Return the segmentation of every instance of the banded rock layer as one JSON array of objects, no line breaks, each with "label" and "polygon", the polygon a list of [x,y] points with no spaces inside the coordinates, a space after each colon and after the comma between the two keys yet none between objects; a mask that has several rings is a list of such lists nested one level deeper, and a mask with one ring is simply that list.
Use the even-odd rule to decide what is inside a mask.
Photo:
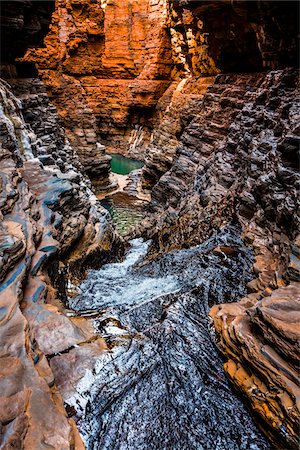
[{"label": "banded rock layer", "polygon": [[[0,269],[1,325],[0,329],[1,349],[0,406],[1,414],[1,448],[40,448],[45,445],[55,449],[82,448],[82,444],[73,420],[69,420],[55,382],[55,376],[48,363],[52,356],[79,344],[85,346],[87,353],[97,345],[96,354],[103,351],[105,344],[95,336],[94,330],[88,321],[68,318],[54,288],[63,282],[63,255],[72,248],[72,253],[68,259],[70,267],[79,263],[85,265],[107,256],[114,244],[118,248],[116,235],[107,221],[105,212],[97,204],[96,199],[89,188],[89,183],[79,171],[80,164],[76,155],[66,140],[58,121],[58,117],[39,80],[29,80],[27,86],[16,80],[14,88],[20,92],[24,89],[22,100],[15,98],[8,83],[1,83],[1,131],[0,142],[1,180]],[[32,123],[33,129],[24,120],[22,113]],[[33,113],[39,117],[40,121],[33,118]]]},{"label": "banded rock layer", "polygon": [[[72,421],[68,419],[54,380],[65,387],[75,384],[105,348],[104,342],[96,336],[88,320],[69,317],[56,292],[65,300],[64,275],[66,270],[76,271],[80,262],[83,269],[117,251],[121,244],[90,190],[90,182],[81,172],[86,172],[106,188],[109,182],[109,159],[104,150],[133,154],[140,157],[147,147],[143,177],[144,185],[152,188],[152,214],[136,232],[153,240],[149,257],[202,243],[230,223],[241,224],[241,236],[254,254],[253,279],[247,283],[248,295],[238,303],[215,306],[211,311],[219,344],[227,359],[225,369],[230,379],[260,419],[261,424],[271,440],[280,448],[297,448],[297,419],[299,415],[296,354],[299,338],[296,320],[299,308],[299,228],[297,188],[299,184],[299,82],[297,70],[284,68],[297,65],[297,2],[216,2],[181,0],[125,1],[57,0],[44,48],[31,49],[23,60],[13,61],[24,53],[24,44],[41,45],[49,24],[54,2],[15,1],[10,14],[4,14],[4,34],[8,44],[17,32],[17,38],[5,54],[3,75],[11,82],[1,84],[1,284],[1,339],[5,344],[2,349],[1,406],[1,445],[5,448],[35,448],[44,445],[60,448],[78,448],[82,445]],[[212,250],[221,262],[239,254],[240,248],[231,243],[240,240],[238,235],[231,241],[226,240]],[[36,73],[32,64],[36,65],[65,127],[66,135],[40,81],[31,77]],[[205,308],[214,304],[217,297],[208,295]],[[78,360],[79,370],[68,370],[75,365]],[[14,79],[18,74],[31,79]],[[250,279],[246,268],[243,280]],[[231,227],[237,235],[239,227]]]},{"label": "banded rock layer", "polygon": [[[171,168],[161,176],[165,169],[165,152],[160,156],[160,148],[152,146],[144,173],[145,180],[149,181],[149,173],[155,174],[151,179],[158,179],[152,190],[152,216],[146,220],[138,232],[153,239],[152,257],[173,249],[184,248],[201,243],[227,223],[240,223],[243,229],[242,238],[253,250],[255,258],[253,273],[256,277],[248,285],[249,296],[237,304],[215,306],[211,312],[222,348],[229,360],[225,368],[237,388],[249,399],[253,410],[261,416],[270,438],[284,447],[297,448],[297,436],[299,408],[295,352],[299,343],[296,321],[299,305],[299,202],[297,187],[299,182],[298,159],[299,131],[299,91],[298,70],[288,70],[239,75],[218,75],[199,100],[190,123],[184,127],[177,148],[170,147]],[[225,259],[239,250],[225,245],[216,249]]]},{"label": "banded rock layer", "polygon": [[151,2],[144,0],[138,2],[133,0],[100,2],[90,2],[89,0],[69,1],[62,1],[57,2],[50,29],[45,41],[46,48],[30,50],[23,60],[35,63],[52,99],[61,115],[70,142],[76,148],[82,162],[89,174],[92,160],[98,157],[96,143],[99,142],[107,147],[107,152],[126,153],[134,142],[137,131],[141,128],[143,132],[141,144],[145,146],[150,141],[151,117],[157,102],[169,85],[172,66],[170,43],[166,22],[167,18],[167,2],[163,0]]}]

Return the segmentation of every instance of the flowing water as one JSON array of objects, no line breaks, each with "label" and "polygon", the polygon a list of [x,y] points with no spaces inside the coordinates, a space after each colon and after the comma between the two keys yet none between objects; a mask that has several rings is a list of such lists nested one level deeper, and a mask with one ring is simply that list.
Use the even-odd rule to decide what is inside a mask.
[{"label": "flowing water", "polygon": [[140,200],[134,196],[127,193],[122,192],[118,192],[114,194],[107,196],[101,200],[101,205],[109,211],[112,221],[116,229],[120,235],[125,236],[144,216],[145,202],[142,200]]},{"label": "flowing water", "polygon": [[[223,362],[216,346],[208,315],[211,304],[240,299],[245,293],[245,284],[250,280],[251,254],[239,238],[240,231],[232,226],[222,230],[202,245],[185,250],[171,252],[149,263],[145,257],[149,244],[141,239],[133,240],[123,262],[105,265],[101,269],[90,271],[88,278],[81,285],[81,292],[79,296],[70,300],[70,306],[82,315],[94,313],[94,324],[100,335],[105,338],[110,350],[100,356],[93,370],[88,370],[77,387],[77,394],[67,400],[67,404],[77,411],[76,418],[80,432],[88,449],[99,450],[238,450],[243,449],[262,450],[270,448],[256,427],[244,405],[231,388],[224,374]],[[229,256],[213,251],[218,244],[232,247],[236,250]]]},{"label": "flowing water", "polygon": [[[105,196],[101,201],[102,206],[109,211],[113,223],[117,231],[123,236],[124,236],[144,217],[146,202],[137,197],[138,193],[137,185],[140,180],[140,173],[139,169],[144,166],[141,161],[131,159],[118,154],[111,154],[111,169],[113,173],[124,176],[123,177],[126,181],[122,180],[126,187],[119,191],[113,194]],[[125,175],[129,175],[130,176],[125,178]]]}]

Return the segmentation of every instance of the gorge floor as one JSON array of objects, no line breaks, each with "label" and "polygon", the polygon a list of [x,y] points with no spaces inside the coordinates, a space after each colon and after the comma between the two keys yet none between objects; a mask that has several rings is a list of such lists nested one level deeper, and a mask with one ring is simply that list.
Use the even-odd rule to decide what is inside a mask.
[{"label": "gorge floor", "polygon": [[[208,314],[212,304],[225,302],[229,299],[238,300],[245,292],[245,284],[250,280],[251,252],[241,241],[237,227],[231,226],[220,230],[204,244],[184,250],[171,252],[152,262],[148,262],[146,256],[149,244],[140,238],[133,240],[123,262],[104,265],[101,269],[90,271],[88,277],[80,286],[81,293],[75,298],[70,299],[70,306],[80,315],[95,313],[94,326],[106,341],[109,349],[97,361],[93,370],[87,370],[84,377],[78,384],[74,395],[64,399],[69,408],[73,409],[81,434],[88,449],[124,449],[128,450],[149,449],[171,449],[178,450],[197,449],[263,450],[271,447],[261,434],[241,400],[233,391],[224,375],[222,358],[216,346]],[[219,253],[214,249],[221,245],[236,249],[231,256]]]},{"label": "gorge floor", "polygon": [[113,224],[120,235],[125,236],[145,217],[145,211],[150,195],[145,194],[141,188],[141,169],[144,165],[143,162],[117,154],[111,154],[111,167],[112,173],[111,177],[113,181],[111,185],[116,185],[116,190],[110,193],[99,193],[98,198],[101,204],[109,213]]}]

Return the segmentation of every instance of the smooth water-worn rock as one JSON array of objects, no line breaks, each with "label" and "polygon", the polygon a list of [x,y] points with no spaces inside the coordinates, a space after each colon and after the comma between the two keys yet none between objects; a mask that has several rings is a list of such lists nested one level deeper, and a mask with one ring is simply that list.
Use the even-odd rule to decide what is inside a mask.
[{"label": "smooth water-worn rock", "polygon": [[[109,253],[116,236],[107,219],[107,214],[89,188],[89,181],[79,172],[80,164],[76,154],[66,140],[55,110],[50,104],[40,81],[34,80],[19,83],[15,80],[16,91],[20,92],[20,99],[14,96],[8,83],[0,83],[0,261],[0,283],[1,315],[0,338],[1,342],[0,361],[1,368],[0,381],[0,414],[0,448],[19,448],[32,449],[46,446],[57,449],[82,448],[82,443],[73,421],[69,420],[55,383],[55,378],[46,358],[59,352],[66,352],[75,345],[85,343],[88,353],[90,340],[98,340],[93,328],[87,320],[68,318],[54,288],[59,286],[59,276],[63,286],[63,278],[58,269],[61,255],[72,247],[74,264],[92,259],[96,260]],[[54,156],[54,147],[63,158],[60,163]],[[53,284],[49,278],[48,270],[53,274]],[[49,155],[49,161],[42,160],[45,154]],[[39,119],[32,121],[33,112]],[[99,345],[98,352],[102,351],[104,345]]]},{"label": "smooth water-worn rock", "polygon": [[[215,344],[208,315],[211,304],[238,299],[245,291],[245,283],[250,280],[251,253],[237,237],[237,230],[230,228],[219,231],[216,236],[200,246],[177,252],[172,252],[152,263],[144,259],[149,244],[138,238],[131,242],[132,247],[122,263],[108,265],[97,271],[91,271],[87,279],[81,286],[81,294],[69,302],[79,314],[94,315],[94,322],[101,336],[105,339],[110,350],[98,360],[93,370],[87,372],[72,395],[62,387],[64,400],[76,413],[79,428],[88,449],[192,449],[266,449],[270,447],[261,435],[241,401],[230,387],[224,375],[221,357]],[[229,257],[214,250],[221,245],[234,250]]]},{"label": "smooth water-worn rock", "polygon": [[246,297],[234,305],[215,306],[211,312],[216,329],[220,337],[220,345],[228,359],[225,369],[230,379],[237,388],[249,398],[253,406],[265,419],[270,429],[278,428],[280,447],[298,449],[299,411],[300,406],[299,401],[300,390],[299,385],[299,377],[298,356],[300,337],[299,328],[300,294],[299,287],[295,282],[288,285],[275,290],[271,295],[262,299],[258,303],[256,298]]},{"label": "smooth water-worn rock", "polygon": [[[298,415],[297,359],[300,266],[298,200],[299,170],[299,77],[294,67],[298,64],[298,2],[154,0],[47,0],[43,1],[19,0],[1,2],[1,35],[5,48],[1,55],[1,72],[12,84],[1,83],[0,136],[0,287],[1,309],[0,327],[1,349],[0,446],[4,448],[34,448],[81,449],[83,445],[71,416],[76,419],[88,448],[159,449],[264,449],[270,447],[254,424],[239,395],[245,399],[266,435],[278,448],[297,448]],[[152,242],[136,240],[124,261],[90,272],[86,281],[78,287],[87,269],[118,255],[123,246],[93,194],[86,172],[100,191],[116,186],[109,177],[110,157],[105,153],[107,149],[142,159],[147,147],[143,184],[152,188],[151,213],[135,233]],[[128,185],[121,185],[122,193],[148,200],[140,188],[140,176],[136,172]],[[66,134],[40,80],[35,79],[38,70],[65,126]],[[234,393],[223,372],[223,360],[218,348],[224,353],[226,374],[239,393]],[[29,45],[30,49],[23,60],[15,60]],[[76,310],[66,309],[61,300],[67,300]],[[128,226],[125,210],[121,221]]]}]

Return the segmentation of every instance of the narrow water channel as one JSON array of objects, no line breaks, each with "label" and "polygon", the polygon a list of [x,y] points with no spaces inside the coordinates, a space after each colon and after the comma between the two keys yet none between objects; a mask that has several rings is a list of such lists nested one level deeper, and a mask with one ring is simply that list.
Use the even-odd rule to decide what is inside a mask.
[{"label": "narrow water channel", "polygon": [[137,184],[139,181],[139,171],[143,166],[143,162],[131,159],[119,154],[111,154],[111,169],[113,174],[118,175],[117,179],[120,186],[118,191],[104,197],[104,199],[102,194],[100,201],[103,207],[109,211],[113,223],[120,235],[124,236],[145,216],[145,207],[147,203],[144,199],[138,198],[138,189]]},{"label": "narrow water channel", "polygon": [[[252,259],[250,251],[239,238],[240,231],[234,227],[227,227],[203,244],[186,250],[174,251],[150,263],[145,260],[149,243],[139,239],[133,240],[123,262],[105,265],[101,269],[90,271],[89,276],[80,286],[81,292],[76,298],[70,299],[70,306],[81,315],[94,311],[94,326],[100,336],[106,340],[109,350],[99,357],[93,370],[87,370],[76,391],[66,402],[76,413],[74,417],[88,450],[263,450],[271,448],[258,429],[244,405],[231,388],[224,374],[222,359],[215,343],[209,318],[209,310],[212,304],[225,302],[230,299],[237,300],[245,294],[245,284],[251,279],[250,270]],[[228,257],[213,250],[219,245],[232,247],[236,250]]]}]

